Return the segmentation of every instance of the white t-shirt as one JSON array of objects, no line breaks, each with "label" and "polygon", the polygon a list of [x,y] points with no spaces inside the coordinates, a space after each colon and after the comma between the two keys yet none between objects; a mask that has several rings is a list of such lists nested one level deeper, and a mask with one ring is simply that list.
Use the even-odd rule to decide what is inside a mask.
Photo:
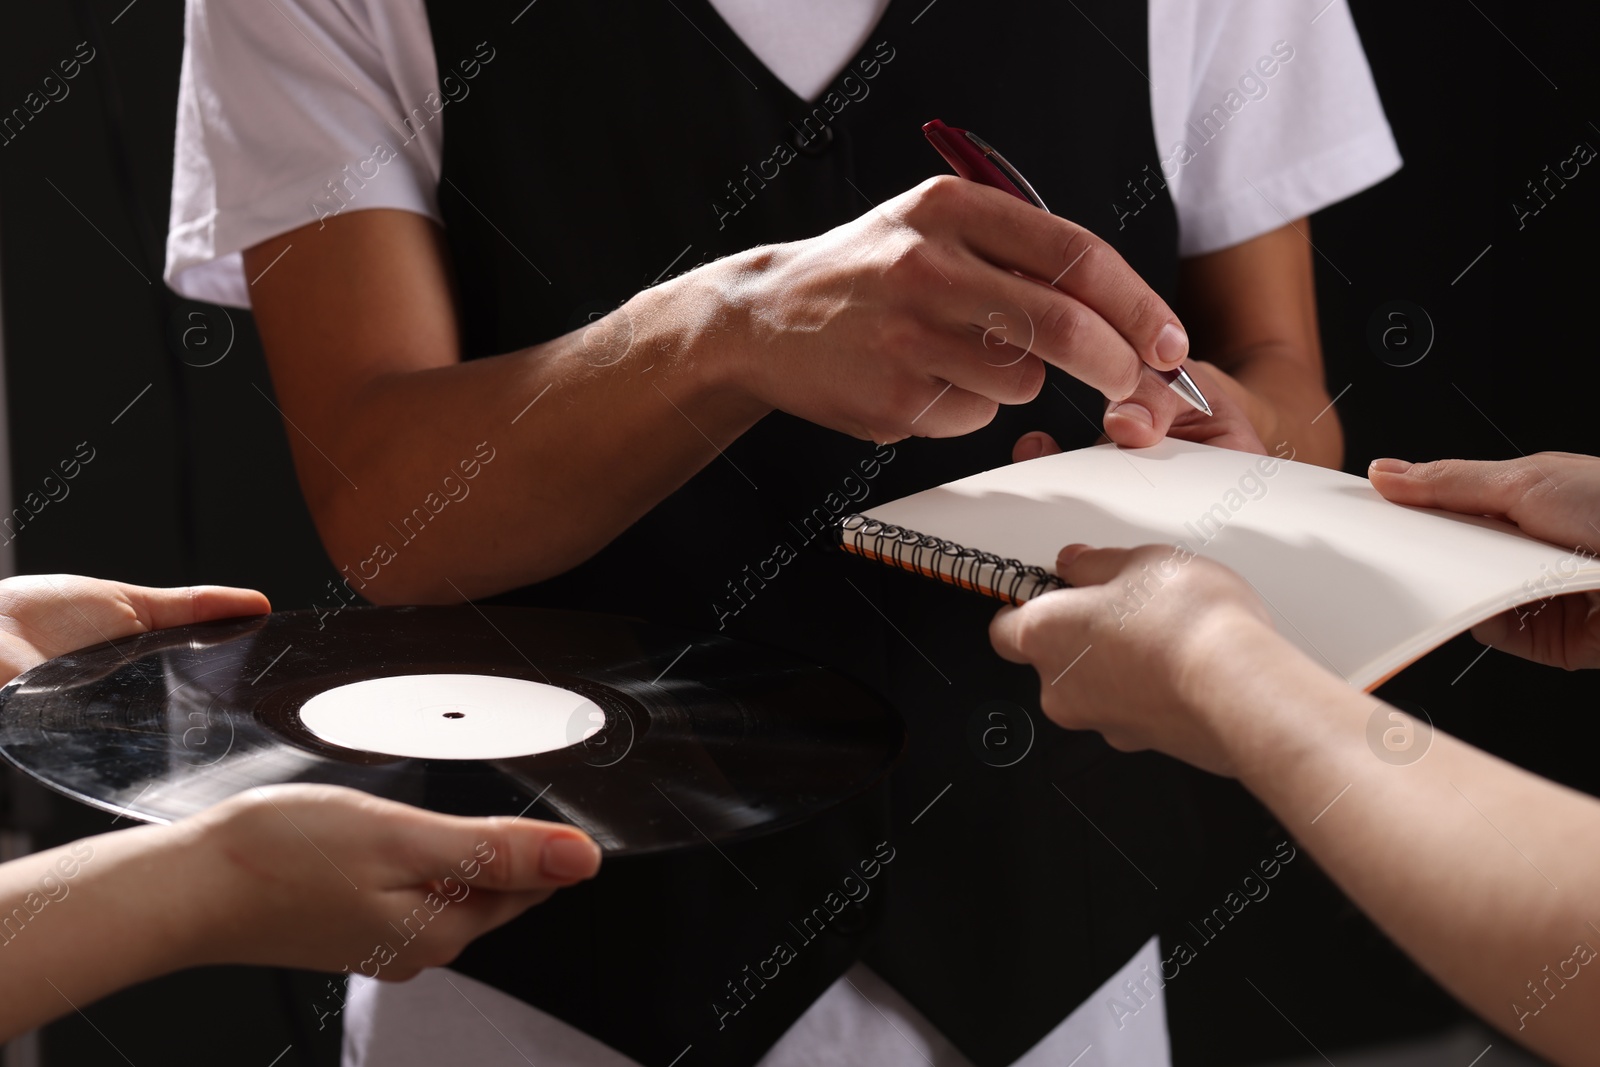
[{"label": "white t-shirt", "polygon": [[[439,218],[436,196],[450,96],[442,92],[423,0],[189,0],[165,280],[183,296],[243,307],[250,303],[240,250],[313,221],[326,184],[385,145],[405,146],[354,194],[348,209],[395,208]],[[1177,211],[1182,255],[1195,255],[1237,244],[1349,196],[1391,174],[1400,162],[1344,0],[1150,0],[1148,77],[1158,154]],[[407,1067],[460,1061],[488,1067],[635,1067],[632,1061],[550,1016],[466,976],[436,969],[404,985],[352,979],[344,1013],[347,1067]],[[883,1067],[968,1067],[967,1062],[906,1000],[859,963],[820,997],[761,1061],[761,1067],[824,1067],[869,1063]],[[871,34],[888,0],[711,0],[724,19],[779,78],[805,99],[817,98]],[[1163,1000],[1155,991],[1134,1018],[1113,1010],[1113,996],[1160,967],[1154,939],[1019,1061],[1019,1067],[1163,1067],[1170,1062]],[[403,119],[431,99],[436,113],[409,142]]]},{"label": "white t-shirt", "polygon": [[[325,184],[372,158],[379,142],[398,151],[353,197],[348,209],[396,208],[439,218],[436,196],[451,95],[441,89],[423,0],[189,0],[165,278],[183,296],[237,306],[250,305],[239,251],[318,218],[312,204],[327,197]],[[1157,149],[1177,211],[1181,254],[1191,256],[1237,244],[1351,195],[1391,174],[1400,161],[1344,0],[1150,0],[1148,76]],[[815,99],[869,37],[888,0],[711,0],[730,26],[799,96]],[[440,110],[408,143],[404,119],[431,99]],[[1087,28],[1091,46],[1113,48]],[[1095,230],[1111,229],[1100,220],[1085,220]]]},{"label": "white t-shirt", "polygon": [[[640,1067],[635,1061],[491,987],[450,971],[435,968],[404,984],[380,983],[360,976],[351,979],[345,1002],[344,1067],[430,1067],[456,1063],[492,1067]],[[762,1059],[757,1067],[971,1067],[971,1063],[882,978],[860,963],[827,990]],[[1155,937],[1012,1067],[1171,1067],[1165,1008],[1158,975],[1163,964]],[[692,1051],[676,1067],[694,1067]]]}]

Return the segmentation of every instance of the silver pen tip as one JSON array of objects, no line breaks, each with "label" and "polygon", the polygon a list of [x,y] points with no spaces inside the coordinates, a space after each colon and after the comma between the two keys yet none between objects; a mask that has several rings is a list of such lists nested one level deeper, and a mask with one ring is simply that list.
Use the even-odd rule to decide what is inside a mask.
[{"label": "silver pen tip", "polygon": [[1214,414],[1208,402],[1192,378],[1180,368],[1170,373],[1169,387],[1193,407],[1208,416],[1213,416]]}]

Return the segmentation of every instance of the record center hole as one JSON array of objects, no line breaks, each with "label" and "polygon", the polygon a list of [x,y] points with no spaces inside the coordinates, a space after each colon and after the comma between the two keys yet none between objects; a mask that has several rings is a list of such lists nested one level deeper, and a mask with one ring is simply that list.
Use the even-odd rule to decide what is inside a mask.
[{"label": "record center hole", "polygon": [[450,719],[459,719],[465,717],[464,713],[457,711],[453,711],[449,712],[443,713],[443,717]]}]

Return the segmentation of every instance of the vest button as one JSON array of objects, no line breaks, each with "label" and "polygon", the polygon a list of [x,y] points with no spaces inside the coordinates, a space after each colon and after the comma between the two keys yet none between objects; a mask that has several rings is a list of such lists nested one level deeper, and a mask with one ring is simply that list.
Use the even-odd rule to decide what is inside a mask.
[{"label": "vest button", "polygon": [[821,126],[820,134],[811,135],[809,127],[791,127],[789,142],[803,155],[815,157],[826,153],[832,146],[835,136],[831,126]]}]

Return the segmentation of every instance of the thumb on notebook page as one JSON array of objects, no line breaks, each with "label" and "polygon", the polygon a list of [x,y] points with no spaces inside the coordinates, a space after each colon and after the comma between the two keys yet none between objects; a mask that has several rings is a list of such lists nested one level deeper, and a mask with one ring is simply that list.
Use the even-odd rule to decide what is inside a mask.
[{"label": "thumb on notebook page", "polygon": [[1438,508],[1468,515],[1489,515],[1513,522],[1530,535],[1566,548],[1576,548],[1592,554],[1600,550],[1600,511],[1600,458],[1566,453],[1544,452],[1508,461],[1445,460],[1412,464],[1393,459],[1374,460],[1368,471],[1373,486],[1387,499],[1400,504]]},{"label": "thumb on notebook page", "polygon": [[1220,565],[1168,544],[1128,549],[1069,545],[1060,552],[1056,569],[1073,587],[1036,596],[1020,606],[1001,609],[990,625],[990,640],[1003,659],[1033,667],[1038,672],[1041,711],[1059,727],[1100,732],[1111,746],[1126,751],[1154,748],[1217,774],[1235,773],[1222,737],[1225,725],[1189,698],[1199,692],[1225,692],[1238,685],[1236,655],[1247,645],[1273,661],[1295,653],[1274,629],[1265,606],[1241,577]]},{"label": "thumb on notebook page", "polygon": [[1510,521],[1531,535],[1572,551],[1527,590],[1537,598],[1476,625],[1471,632],[1479,642],[1532,661],[1567,669],[1600,668],[1600,591],[1572,591],[1569,583],[1600,548],[1600,458],[1564,453],[1547,452],[1508,461],[1445,460],[1415,464],[1393,459],[1374,460],[1368,472],[1372,484],[1384,497],[1399,504],[1439,508],[1469,515],[1488,515]]}]

